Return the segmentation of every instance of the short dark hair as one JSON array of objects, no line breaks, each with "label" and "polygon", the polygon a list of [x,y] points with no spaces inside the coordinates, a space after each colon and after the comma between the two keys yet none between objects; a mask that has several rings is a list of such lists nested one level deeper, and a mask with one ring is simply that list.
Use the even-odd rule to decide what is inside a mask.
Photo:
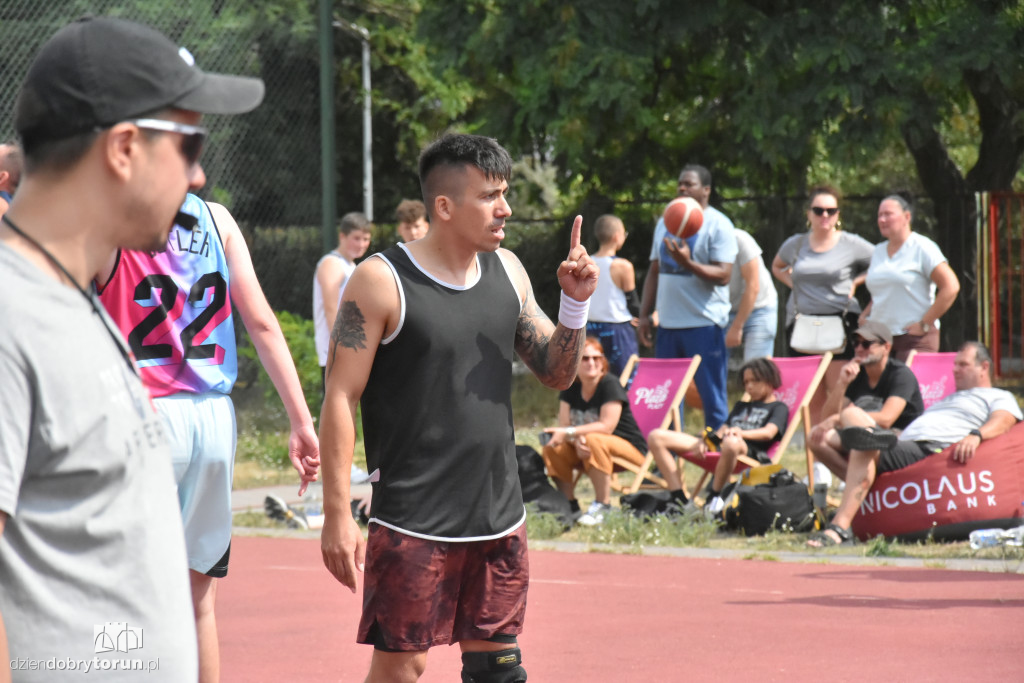
[{"label": "short dark hair", "polygon": [[756,380],[764,382],[771,386],[773,390],[779,389],[782,384],[781,375],[777,365],[770,358],[756,358],[748,361],[740,368],[739,377],[742,384],[745,371],[750,370]]},{"label": "short dark hair", "polygon": [[617,226],[623,223],[620,218],[612,214],[603,214],[594,223],[593,233],[598,242],[602,244],[609,242],[615,235]]},{"label": "short dark hair", "polygon": [[493,138],[483,136],[467,134],[447,133],[424,149],[419,158],[419,175],[423,197],[428,213],[432,210],[434,199],[440,192],[433,178],[438,169],[461,170],[468,166],[476,167],[490,180],[508,180],[511,175],[512,161],[508,152]]},{"label": "short dark hair", "polygon": [[979,341],[965,341],[958,350],[963,352],[969,348],[973,348],[976,352],[975,365],[979,367],[982,363],[989,362],[989,376],[992,380],[994,371],[991,354],[986,345]]},{"label": "short dark hair", "polygon": [[422,218],[426,218],[426,207],[422,201],[413,199],[403,199],[396,208],[395,215],[395,219],[397,223],[413,223]]},{"label": "short dark hair", "polygon": [[339,233],[347,235],[355,231],[359,231],[372,232],[373,223],[363,213],[359,212],[348,212],[341,218],[339,226]]},{"label": "short dark hair", "polygon": [[55,171],[63,171],[69,169],[80,161],[90,149],[102,131],[88,131],[59,139],[42,140],[33,142],[23,141],[24,169],[28,174],[44,169]]},{"label": "short dark hair", "polygon": [[709,170],[705,166],[698,164],[691,163],[684,166],[679,175],[681,180],[682,175],[688,172],[692,172],[696,174],[703,187],[710,187],[712,184],[712,176]]},{"label": "short dark hair", "polygon": [[[106,129],[96,128],[88,131],[54,139],[37,139],[31,138],[23,139],[21,147],[24,155],[25,170],[30,173],[44,169],[59,172],[69,169],[80,161],[87,153],[97,139]],[[142,113],[138,118],[164,118],[171,110],[165,107]],[[149,141],[165,133],[142,128],[141,135]]]}]

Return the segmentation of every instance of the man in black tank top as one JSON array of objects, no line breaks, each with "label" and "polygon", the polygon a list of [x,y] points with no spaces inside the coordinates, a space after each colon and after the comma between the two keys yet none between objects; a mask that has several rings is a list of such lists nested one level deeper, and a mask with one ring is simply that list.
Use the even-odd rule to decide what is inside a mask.
[{"label": "man in black tank top", "polygon": [[[320,437],[326,514],[321,547],[327,569],[354,592],[365,559],[363,611],[357,640],[375,646],[367,681],[416,680],[424,670],[429,647],[459,642],[463,653],[463,682],[511,682],[527,680],[516,638],[522,629],[528,579],[524,508],[517,478],[511,405],[511,371],[514,352],[550,388],[568,388],[577,373],[589,299],[596,286],[597,268],[580,243],[581,216],[573,223],[569,253],[556,272],[563,298],[557,326],[538,308],[526,270],[512,253],[499,248],[510,211],[506,198],[512,159],[494,139],[450,133],[426,148],[420,158],[420,181],[432,227],[424,238],[367,258],[350,277],[331,336]],[[368,539],[364,540],[351,514],[349,475],[355,439],[354,414],[361,401],[366,450],[373,489]]]}]

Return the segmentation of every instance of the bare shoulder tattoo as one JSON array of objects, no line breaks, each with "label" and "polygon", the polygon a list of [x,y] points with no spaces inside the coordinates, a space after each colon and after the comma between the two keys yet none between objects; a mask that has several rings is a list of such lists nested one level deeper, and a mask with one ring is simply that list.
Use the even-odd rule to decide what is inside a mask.
[{"label": "bare shoulder tattoo", "polygon": [[[331,342],[336,354],[338,346],[357,350],[366,348],[365,318],[358,306],[354,301],[347,300],[342,302],[333,328],[331,332]],[[333,366],[334,355],[332,355],[331,366]]]},{"label": "bare shoulder tattoo", "polygon": [[331,334],[331,339],[335,346],[340,345],[346,348],[357,349],[365,349],[366,336],[364,327],[365,323],[365,318],[355,301],[345,300],[341,306]]}]

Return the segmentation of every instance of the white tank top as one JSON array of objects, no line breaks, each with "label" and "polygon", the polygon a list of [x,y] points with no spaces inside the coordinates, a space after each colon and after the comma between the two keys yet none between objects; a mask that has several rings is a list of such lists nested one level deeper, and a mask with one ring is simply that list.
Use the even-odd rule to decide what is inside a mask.
[{"label": "white tank top", "polygon": [[[326,367],[330,332],[327,326],[324,310],[323,292],[318,279],[314,273],[313,288],[313,317],[315,325],[315,344],[320,367]],[[318,271],[321,264],[328,258],[337,258],[342,262],[344,274],[338,294],[338,301],[334,303],[336,308],[340,304],[346,283],[356,266],[340,254],[336,249],[323,256],[318,262],[316,270]]]},{"label": "white tank top", "polygon": [[619,323],[629,322],[632,318],[627,306],[624,292],[612,280],[610,270],[613,260],[618,257],[610,256],[594,256],[593,259],[599,270],[599,276],[596,289],[590,300],[590,305],[588,317],[589,322]]}]

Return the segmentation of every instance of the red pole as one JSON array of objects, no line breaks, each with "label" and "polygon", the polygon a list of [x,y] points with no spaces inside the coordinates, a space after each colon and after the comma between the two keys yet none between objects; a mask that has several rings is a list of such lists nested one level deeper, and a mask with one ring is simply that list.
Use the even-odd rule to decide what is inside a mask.
[{"label": "red pole", "polygon": [[1001,198],[1000,193],[991,193],[989,220],[989,250],[990,268],[988,285],[990,294],[991,310],[990,328],[991,340],[990,349],[992,356],[995,376],[1000,377],[1001,359],[1001,304],[998,285],[999,277],[998,238],[999,202]]},{"label": "red pole", "polygon": [[[1014,203],[1015,197],[1009,193],[1004,194],[1006,206],[1005,216],[1006,256],[1005,270],[1007,281],[1003,292],[1006,299],[1006,309],[1008,345],[1006,354],[1008,358],[1014,358],[1013,339],[1013,331],[1015,327],[1013,280],[1015,275],[1013,242],[1014,214]],[[1001,376],[1001,364],[997,368],[996,377]]]},{"label": "red pole", "polygon": [[[1024,228],[1017,240],[1019,247],[1017,272],[1018,278],[1018,303],[1014,309],[1011,296],[1011,311],[1015,310],[1020,311],[1024,305]],[[1016,355],[1012,354],[1013,339],[1011,333],[1011,357],[1024,360],[1024,313],[1020,317],[1020,341]],[[1024,215],[1024,198],[1018,193],[1015,197],[1017,201],[1018,219],[1014,228],[1021,228],[1024,223],[1021,219]],[[1012,234],[1018,230],[1010,230],[1012,246]],[[1012,285],[1012,271],[1009,284]],[[1018,369],[1019,374],[1022,369]],[[1010,288],[1012,293],[1012,286]]]}]

